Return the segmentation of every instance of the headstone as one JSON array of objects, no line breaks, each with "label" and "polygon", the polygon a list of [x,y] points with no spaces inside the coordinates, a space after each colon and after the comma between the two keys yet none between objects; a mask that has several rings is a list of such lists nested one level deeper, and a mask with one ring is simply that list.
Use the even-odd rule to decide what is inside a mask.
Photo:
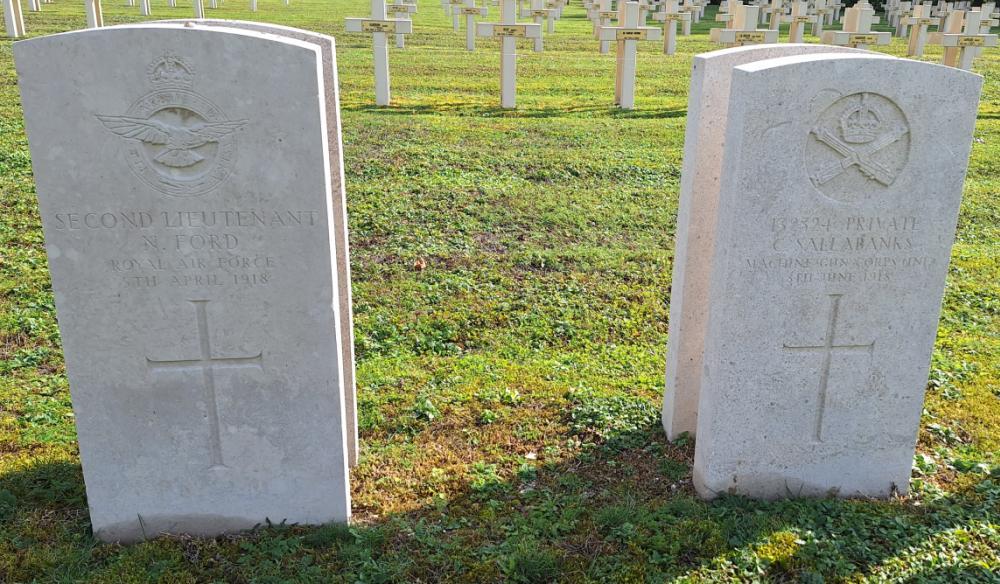
[{"label": "headstone", "polygon": [[467,51],[475,51],[476,26],[476,17],[486,17],[488,14],[488,9],[485,7],[480,8],[475,6],[475,0],[465,0],[466,4],[461,10],[461,14],[465,15],[466,27],[466,47]]},{"label": "headstone", "polygon": [[733,17],[728,24],[731,28],[720,29],[716,27],[710,30],[710,41],[730,47],[755,44],[774,43],[778,40],[779,30],[758,29],[758,16],[759,6],[749,6],[737,5]]},{"label": "headstone", "polygon": [[[393,0],[393,3],[386,6],[387,12],[387,17],[397,19],[413,20],[410,15],[417,12],[417,5],[412,3],[407,3],[402,0]],[[396,33],[396,47],[400,49],[405,48],[405,35],[402,33]]]},{"label": "headstone", "polygon": [[[535,24],[541,25],[546,19],[550,19],[554,16],[555,10],[553,9],[545,8],[545,0],[531,0],[531,8],[522,10],[520,14],[521,18],[531,18]],[[543,52],[543,37],[540,35],[533,40],[533,50],[536,52]]]},{"label": "headstone", "polygon": [[376,105],[387,107],[390,103],[390,82],[387,37],[388,33],[403,34],[408,34],[412,32],[412,21],[405,19],[388,19],[385,0],[371,0],[371,18],[346,18],[345,32],[356,32],[371,33],[373,41],[373,53],[375,84],[375,97]]},{"label": "headstone", "polygon": [[25,35],[25,30],[23,17],[20,0],[3,0],[4,12],[5,29],[9,38],[19,38]]},{"label": "headstone", "polygon": [[695,56],[691,77],[688,108],[689,118],[685,133],[684,152],[671,290],[665,391],[662,420],[667,437],[672,440],[684,433],[694,435],[696,431],[708,302],[709,270],[714,250],[714,230],[720,210],[718,205],[722,159],[720,148],[724,142],[730,97],[730,86],[734,67],[762,60],[807,54],[850,52],[868,54],[854,49],[808,44],[772,44],[723,49]]},{"label": "headstone", "polygon": [[888,45],[891,41],[891,34],[887,32],[872,32],[871,27],[874,14],[874,10],[857,5],[847,9],[843,24],[843,31],[825,31],[822,38],[825,44],[841,46],[847,46],[866,49],[869,44],[880,45]]},{"label": "headstone", "polygon": [[166,532],[209,536],[249,528],[266,521],[311,524],[348,520],[350,514],[339,305],[331,184],[327,123],[324,87],[320,47],[297,40],[239,30],[152,24],[65,33],[18,43],[14,49],[75,415],[94,534],[104,541],[134,541]]},{"label": "headstone", "polygon": [[677,21],[683,22],[685,26],[689,29],[692,16],[690,12],[680,12],[678,5],[677,0],[665,0],[664,6],[664,10],[654,14],[654,20],[662,21],[664,23],[663,27],[664,45],[663,50],[665,55],[674,55],[676,51]]},{"label": "headstone", "polygon": [[[982,78],[959,70],[910,60],[862,55],[812,55],[760,61],[735,68],[732,78],[721,169],[721,182],[709,280],[708,317],[700,391],[694,473],[694,488],[706,499],[725,492],[761,498],[809,496],[886,497],[907,491],[928,371],[974,127]],[[759,154],[777,149],[796,152],[779,162]],[[802,81],[822,78],[822,86]]]},{"label": "headstone", "polygon": [[956,16],[949,24],[945,31],[932,34],[930,40],[931,44],[939,44],[945,47],[942,63],[948,66],[967,70],[971,69],[973,61],[981,47],[996,47],[998,43],[998,34],[982,34],[982,11],[952,11],[953,15],[964,15],[964,23],[962,17]]},{"label": "headstone", "polygon": [[639,19],[639,7],[637,2],[622,2],[619,11],[618,20],[621,26],[617,27],[603,27],[599,29],[599,39],[604,40],[617,40],[617,57],[615,91],[615,104],[623,109],[634,109],[634,103],[637,54],[637,43],[641,40],[659,40],[662,33],[661,28],[640,26]]},{"label": "headstone", "polygon": [[501,0],[501,23],[477,23],[477,36],[496,38],[500,39],[501,62],[500,67],[501,108],[516,108],[516,38],[540,38],[541,34],[540,24],[518,24],[516,18],[517,3],[513,0]]},{"label": "headstone", "polygon": [[189,22],[188,26],[234,28],[287,37],[317,45],[322,54],[327,132],[328,159],[331,170],[330,190],[332,195],[333,227],[335,243],[340,321],[341,369],[344,379],[344,395],[348,458],[350,466],[356,466],[359,454],[359,441],[357,423],[356,377],[354,351],[352,292],[348,226],[348,213],[344,179],[342,169],[342,145],[337,73],[335,41],[333,37],[297,28],[258,22],[225,20],[199,20],[193,23],[189,21],[162,21],[177,23]]}]

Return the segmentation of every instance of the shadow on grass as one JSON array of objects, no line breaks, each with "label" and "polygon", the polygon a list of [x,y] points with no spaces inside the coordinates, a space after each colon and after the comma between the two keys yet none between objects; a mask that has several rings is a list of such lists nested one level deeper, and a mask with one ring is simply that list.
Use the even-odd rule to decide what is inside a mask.
[{"label": "shadow on grass", "polygon": [[[197,581],[327,581],[333,575],[353,581],[374,582],[431,581],[492,582],[665,581],[676,578],[735,580],[757,576],[779,581],[822,582],[861,577],[889,564],[901,562],[912,576],[899,581],[990,581],[991,574],[981,561],[952,564],[936,559],[923,566],[910,557],[924,547],[937,559],[941,538],[978,533],[976,525],[995,523],[1000,487],[988,480],[931,501],[793,500],[768,502],[728,496],[706,503],[695,498],[689,482],[693,443],[666,441],[654,419],[624,431],[597,432],[588,426],[565,437],[578,445],[573,455],[537,461],[527,459],[512,472],[486,462],[471,464],[469,474],[448,487],[446,494],[406,513],[376,515],[374,510],[357,510],[354,525],[310,527],[270,525],[245,534],[206,540],[167,536],[128,547],[98,545],[90,536],[79,464],[47,461],[0,477],[0,551],[13,548],[18,555],[13,562],[0,562],[0,581],[19,581],[56,573],[80,578],[97,572],[116,579],[134,562],[155,554],[168,574]],[[72,548],[84,557],[68,568],[66,556],[45,556],[46,549]],[[360,481],[377,482],[372,466],[386,461],[363,460]],[[434,432],[434,423],[421,431]]]},{"label": "shadow on grass", "polygon": [[625,110],[608,105],[597,105],[563,106],[547,108],[538,108],[520,107],[514,110],[474,103],[441,101],[432,105],[399,105],[395,106],[355,105],[342,105],[341,111],[371,113],[381,115],[438,115],[442,114],[470,116],[489,118],[555,118],[580,115],[601,115],[616,119],[663,119],[682,118],[687,115],[686,108],[678,109],[647,109]]}]

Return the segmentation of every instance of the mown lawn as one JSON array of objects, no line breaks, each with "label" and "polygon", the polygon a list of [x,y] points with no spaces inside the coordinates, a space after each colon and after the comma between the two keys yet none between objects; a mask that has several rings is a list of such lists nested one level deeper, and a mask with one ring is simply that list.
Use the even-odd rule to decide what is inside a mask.
[{"label": "mown lawn", "polygon": [[[212,17],[265,20],[337,35],[353,262],[362,458],[352,477],[355,521],[350,528],[267,525],[248,535],[207,540],[164,538],[129,547],[99,544],[91,537],[73,422],[9,40],[0,41],[0,557],[0,582],[699,582],[764,581],[827,582],[999,582],[1000,563],[1000,51],[991,50],[976,65],[986,80],[909,497],[891,502],[696,500],[690,485],[693,441],[666,442],[659,425],[677,198],[691,55],[713,49],[706,37],[714,9],[672,57],[662,56],[658,42],[641,47],[636,112],[612,109],[614,56],[600,56],[579,2],[567,9],[541,55],[521,47],[518,112],[499,111],[497,43],[480,40],[476,53],[464,52],[464,32],[454,33],[437,0],[423,0],[405,51],[392,50],[393,108],[373,108],[369,37],[343,34],[343,17],[368,15],[364,0],[262,0],[255,15],[237,0],[228,0]],[[82,2],[58,0],[25,17],[30,35],[82,28]],[[105,2],[106,24],[138,21],[138,8]],[[165,0],[152,1],[158,19],[190,16],[189,2],[170,10]],[[906,45],[897,38],[887,52],[902,54]],[[939,60],[941,50],[931,47],[925,59]]]}]

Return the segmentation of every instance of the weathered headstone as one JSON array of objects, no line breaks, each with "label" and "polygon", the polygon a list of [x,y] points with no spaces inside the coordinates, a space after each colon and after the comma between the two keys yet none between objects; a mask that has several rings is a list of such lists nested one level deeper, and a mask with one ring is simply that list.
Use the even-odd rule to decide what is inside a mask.
[{"label": "weathered headstone", "polygon": [[340,336],[344,390],[345,415],[347,426],[347,444],[350,466],[356,466],[359,453],[359,443],[357,423],[357,407],[354,350],[352,293],[348,224],[348,213],[342,165],[342,145],[335,41],[333,37],[297,28],[258,22],[225,20],[202,20],[192,21],[162,21],[176,23],[186,23],[190,26],[233,28],[283,36],[317,45],[322,52],[327,126],[332,202],[334,235],[336,242],[337,279],[341,327]]},{"label": "weathered headstone", "polygon": [[[732,75],[714,245],[709,287],[709,310],[700,392],[693,484],[703,498],[729,493],[765,498],[797,496],[886,497],[907,491],[926,382],[983,79],[961,70],[910,60],[862,55],[810,55],[761,61],[737,67]],[[759,154],[777,149],[795,153],[777,163]],[[823,79],[821,86],[799,80]]]},{"label": "weathered headstone", "polygon": [[850,49],[810,44],[771,44],[724,49],[695,56],[691,77],[685,140],[671,290],[665,391],[662,420],[665,431],[671,441],[686,432],[694,435],[697,425],[697,415],[708,304],[709,270],[714,250],[714,230],[720,210],[718,206],[722,152],[730,100],[730,82],[735,67],[761,60],[817,53],[865,52]]},{"label": "weathered headstone", "polygon": [[167,24],[152,24],[73,32],[17,43],[14,49],[76,421],[93,528],[99,539],[133,541],[165,532],[209,535],[249,528],[266,521],[315,524],[349,519],[350,509],[339,288],[331,173],[342,172],[329,158],[325,94],[322,54],[316,44],[254,32]]}]

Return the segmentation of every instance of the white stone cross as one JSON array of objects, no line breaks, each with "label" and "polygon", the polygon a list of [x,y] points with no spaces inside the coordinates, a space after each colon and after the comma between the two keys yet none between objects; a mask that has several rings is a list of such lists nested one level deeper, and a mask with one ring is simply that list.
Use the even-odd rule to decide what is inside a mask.
[{"label": "white stone cross", "polygon": [[21,0],[3,0],[3,24],[7,31],[7,36],[13,39],[24,37],[24,16],[21,12]]},{"label": "white stone cross", "polygon": [[907,52],[907,56],[916,57],[922,57],[927,38],[927,28],[936,21],[930,17],[930,9],[925,3],[924,5],[914,6],[912,10],[912,16],[903,19],[903,23],[910,27],[910,35]]},{"label": "white stone cross", "polygon": [[845,11],[842,31],[826,31],[822,36],[823,43],[840,46],[848,46],[867,50],[868,45],[888,45],[892,39],[889,32],[871,32],[874,10],[863,6],[859,3]]},{"label": "white stone cross", "polygon": [[387,19],[386,6],[385,0],[371,0],[371,18],[347,18],[345,28],[346,32],[365,32],[372,33],[375,76],[375,89],[376,105],[387,106],[390,102],[390,83],[387,38],[388,33],[407,34],[412,33],[412,22],[407,19]]},{"label": "white stone cross", "polygon": [[[967,70],[971,69],[973,61],[978,54],[978,49],[982,47],[998,47],[998,35],[994,34],[982,33],[983,12],[979,11],[971,11],[964,14],[964,28],[958,33],[947,30],[931,35],[931,43],[945,46],[945,52],[942,64]],[[960,22],[962,18],[955,18]]]},{"label": "white stone cross", "polygon": [[488,14],[488,7],[479,8],[475,6],[475,0],[466,0],[466,6],[461,8],[461,14],[465,15],[466,25],[466,47],[467,51],[474,51],[475,47],[476,29],[476,25],[475,21],[476,17],[486,17]]},{"label": "white stone cross", "polygon": [[29,0],[29,11],[34,12],[41,12],[41,0]]},{"label": "white stone cross", "polygon": [[784,0],[771,0],[769,6],[763,9],[763,12],[767,14],[769,18],[768,22],[770,30],[779,30],[784,14],[785,7],[784,4]]},{"label": "white stone cross", "polygon": [[733,28],[713,28],[710,32],[710,38],[712,42],[723,44],[728,47],[777,42],[779,31],[768,29],[758,29],[759,6],[737,6],[729,25]]},{"label": "white stone cross", "polygon": [[664,54],[671,55],[675,54],[676,48],[677,26],[677,22],[681,21],[689,33],[692,16],[691,12],[680,12],[677,0],[665,0],[664,6],[664,10],[654,14],[653,19],[663,22],[664,49]]},{"label": "white stone cross", "polygon": [[912,7],[912,3],[908,1],[899,2],[894,15],[894,19],[892,24],[895,28],[895,36],[902,38],[903,37],[907,36],[909,27],[905,20],[909,18],[913,15]]},{"label": "white stone cross", "polygon": [[217,357],[213,355],[210,340],[210,332],[207,314],[208,300],[190,300],[195,307],[200,353],[196,358],[167,360],[146,358],[150,373],[164,373],[172,371],[194,370],[201,373],[202,383],[208,415],[209,435],[210,468],[226,467],[222,454],[215,373],[218,368],[233,368],[250,367],[261,368],[262,351],[253,356],[230,357]]},{"label": "white stone cross", "polygon": [[[703,6],[698,4],[693,0],[684,0],[679,9],[682,12],[686,12],[692,15],[692,17],[689,22],[696,23],[700,21],[700,15],[703,9]],[[691,25],[689,24],[683,28],[682,33],[685,36],[690,35]]]},{"label": "white stone cross", "polygon": [[[599,0],[590,14],[592,20],[594,25],[594,33],[595,37],[599,37],[598,31],[602,27],[607,27],[611,25],[611,21],[617,18],[618,13],[611,9],[611,0]],[[600,40],[600,54],[605,54],[609,53],[611,41],[605,40]]]},{"label": "white stone cross", "polygon": [[150,0],[140,0],[140,14],[143,16],[151,16],[151,5]]},{"label": "white stone cross", "polygon": [[[387,16],[391,18],[411,20],[410,14],[417,12],[417,4],[406,3],[402,0],[393,0],[393,4],[387,5]],[[396,33],[396,48],[405,48],[405,35],[402,33]]]},{"label": "white stone cross", "polygon": [[25,35],[25,29],[20,0],[3,0],[4,16],[5,27],[8,37],[17,39]]},{"label": "white stone cross", "polygon": [[453,31],[460,31],[460,17],[462,9],[465,5],[465,0],[449,0],[450,4],[450,10],[452,18]]},{"label": "white stone cross", "polygon": [[[532,18],[535,24],[541,25],[544,20],[548,19],[549,23],[552,24],[555,14],[555,9],[545,8],[545,0],[531,0],[531,8],[521,10],[520,15],[523,18]],[[535,38],[533,48],[535,52],[542,52],[543,48],[543,40],[541,34],[539,37]]]},{"label": "white stone cross", "polygon": [[103,13],[101,5],[101,0],[84,0],[84,4],[85,8],[87,25],[88,28],[98,28],[104,26],[103,19]]},{"label": "white stone cross", "polygon": [[742,0],[725,0],[720,4],[720,8],[715,17],[715,21],[720,22],[729,23],[733,18],[736,11],[742,4]]},{"label": "white stone cross", "polygon": [[637,52],[637,41],[642,40],[659,40],[662,33],[661,28],[640,26],[639,19],[639,4],[635,2],[622,2],[619,9],[618,21],[621,26],[615,27],[601,27],[598,32],[600,40],[617,40],[617,56],[615,102],[621,109],[634,109],[634,102]]},{"label": "white stone cross", "polygon": [[193,0],[194,18],[199,19],[203,19],[205,13],[203,0]]},{"label": "white stone cross", "polygon": [[501,87],[501,108],[516,108],[516,38],[537,38],[541,36],[541,26],[536,24],[517,24],[516,0],[501,0],[501,23],[477,23],[477,36],[500,38],[501,50],[501,65],[500,69]]},{"label": "white stone cross", "polygon": [[822,37],[823,27],[826,21],[827,15],[832,11],[828,6],[828,0],[814,0],[812,4],[812,14],[816,16],[816,20],[812,24],[812,36]]},{"label": "white stone cross", "polygon": [[784,18],[789,22],[789,43],[803,43],[804,29],[806,23],[816,23],[819,18],[815,15],[808,15],[808,3],[803,0],[793,0],[791,4],[791,13]]}]

